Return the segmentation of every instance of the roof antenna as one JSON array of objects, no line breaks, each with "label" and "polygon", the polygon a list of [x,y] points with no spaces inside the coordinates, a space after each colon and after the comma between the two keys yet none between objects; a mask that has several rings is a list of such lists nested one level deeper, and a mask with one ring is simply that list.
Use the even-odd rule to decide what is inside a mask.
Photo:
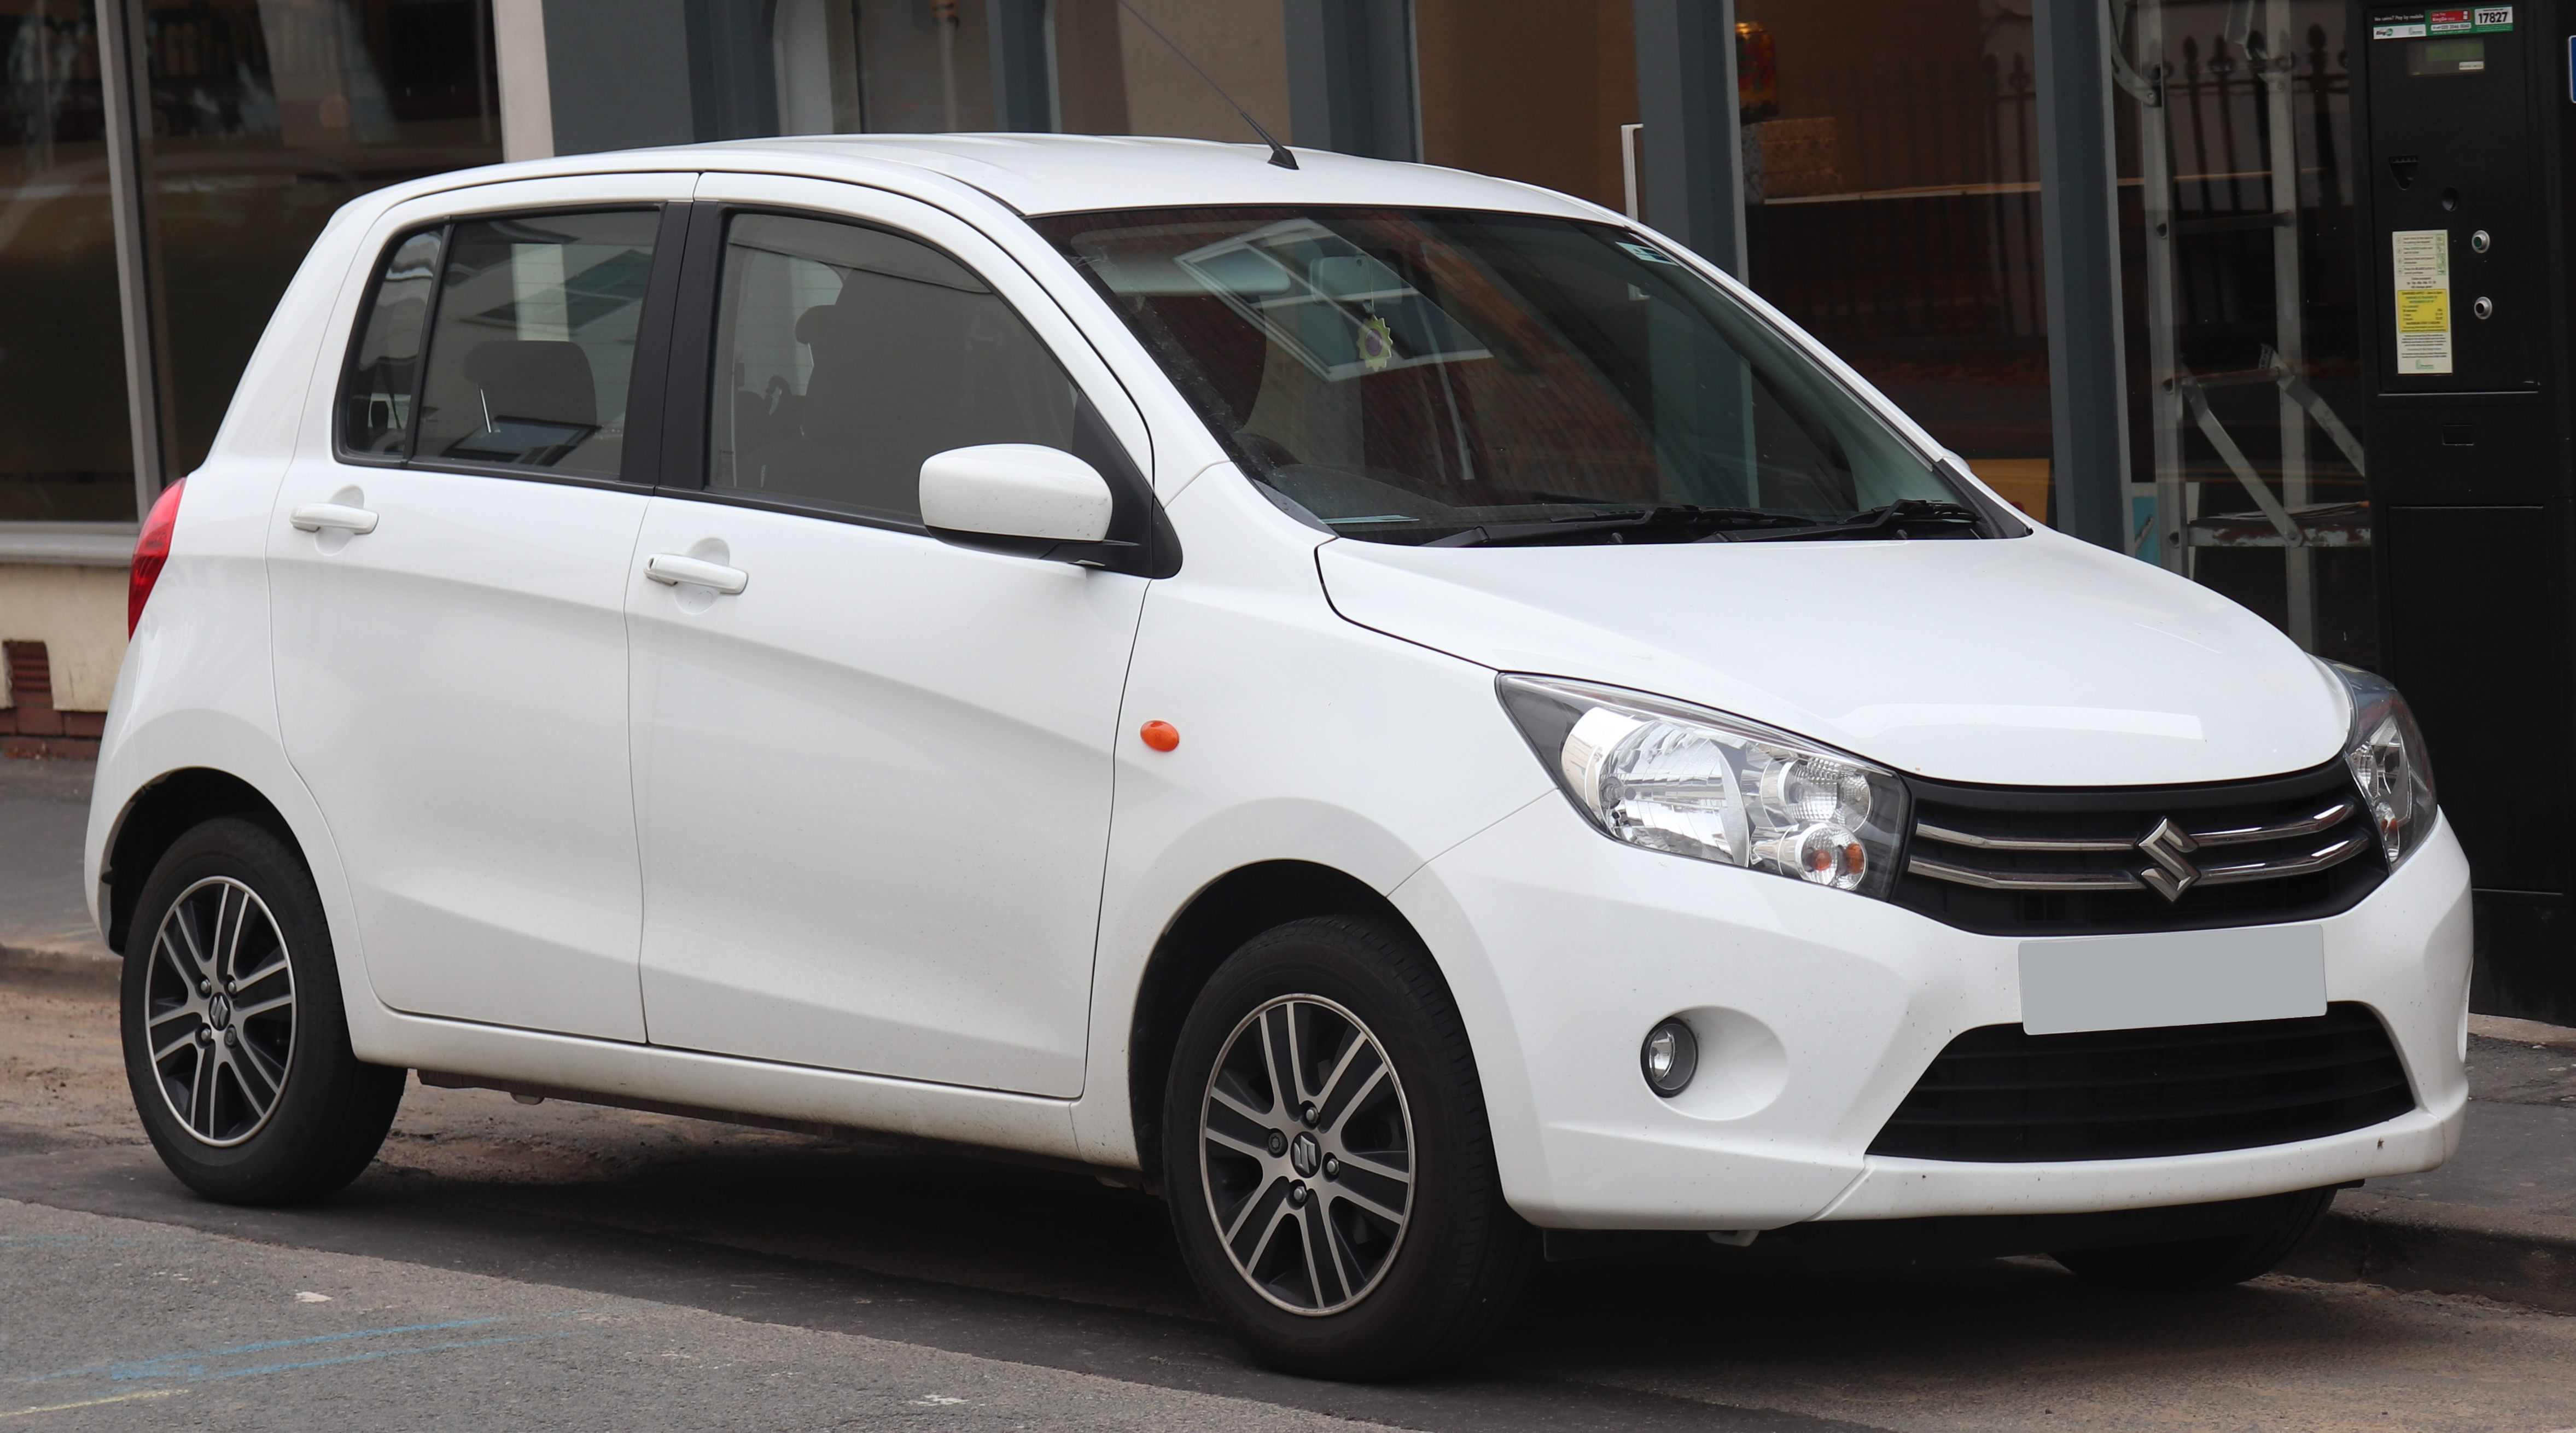
[{"label": "roof antenna", "polygon": [[1121,7],[1164,44],[1217,93],[1270,148],[1269,165],[1296,171],[1300,166],[1291,151],[1279,142],[1181,49],[1140,13],[1129,0],[1119,0]]}]

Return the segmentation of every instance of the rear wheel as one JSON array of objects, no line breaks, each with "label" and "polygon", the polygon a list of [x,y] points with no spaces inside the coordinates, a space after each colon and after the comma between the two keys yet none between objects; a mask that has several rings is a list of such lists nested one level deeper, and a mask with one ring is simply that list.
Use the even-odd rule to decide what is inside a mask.
[{"label": "rear wheel", "polygon": [[1344,917],[1296,921],[1254,938],[1229,959],[1202,994],[1182,1030],[1166,1095],[1164,1181],[1183,1255],[1202,1294],[1266,1363],[1300,1373],[1335,1378],[1380,1378],[1458,1356],[1480,1342],[1508,1311],[1534,1253],[1531,1233],[1503,1201],[1471,1050],[1444,983],[1411,937]]},{"label": "rear wheel", "polygon": [[348,1184],[375,1157],[402,1096],[404,1071],[361,1063],[351,1053],[332,947],[312,879],[297,854],[267,829],[243,818],[208,820],[180,837],[155,867],[136,910],[123,973],[121,1028],[129,1081],[142,1124],[165,1164],[183,1182],[207,1197],[234,1203],[283,1203],[322,1197]]},{"label": "rear wheel", "polygon": [[2244,1282],[2271,1271],[2315,1229],[2332,1203],[2336,1189],[2324,1188],[2302,1192],[2289,1198],[2278,1223],[2250,1232],[2199,1239],[2056,1253],[2050,1256],[2071,1272],[2087,1280],[2126,1288],[2176,1291],[2213,1289]]}]

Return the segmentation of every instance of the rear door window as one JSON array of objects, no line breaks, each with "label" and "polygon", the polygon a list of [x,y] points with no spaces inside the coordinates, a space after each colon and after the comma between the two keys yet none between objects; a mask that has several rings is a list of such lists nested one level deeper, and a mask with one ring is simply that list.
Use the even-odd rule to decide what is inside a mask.
[{"label": "rear door window", "polygon": [[427,465],[487,465],[608,478],[621,474],[627,441],[628,401],[660,218],[652,209],[468,219],[401,239],[387,255],[344,391],[341,445],[350,455],[409,459]]}]

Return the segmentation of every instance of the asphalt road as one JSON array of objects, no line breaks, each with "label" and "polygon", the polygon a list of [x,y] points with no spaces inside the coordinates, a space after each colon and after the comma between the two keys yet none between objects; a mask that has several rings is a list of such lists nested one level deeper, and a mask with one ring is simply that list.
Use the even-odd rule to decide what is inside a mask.
[{"label": "asphalt road", "polygon": [[1345,1422],[1437,1430],[2167,1430],[2576,1430],[2576,1320],[2475,1301],[2275,1278],[2215,1295],[2148,1297],[2092,1289],[2038,1259],[1910,1271],[1808,1274],[1716,1247],[1694,1258],[1549,1265],[1499,1345],[1475,1367],[1415,1383],[1355,1388],[1287,1378],[1248,1365],[1202,1312],[1172,1256],[1159,1202],[1083,1178],[980,1161],[462,1091],[413,1089],[382,1161],[343,1198],[307,1210],[241,1210],[199,1202],[164,1175],[132,1123],[104,999],[0,989],[0,1424],[47,1429],[259,1428],[1333,1428]]}]

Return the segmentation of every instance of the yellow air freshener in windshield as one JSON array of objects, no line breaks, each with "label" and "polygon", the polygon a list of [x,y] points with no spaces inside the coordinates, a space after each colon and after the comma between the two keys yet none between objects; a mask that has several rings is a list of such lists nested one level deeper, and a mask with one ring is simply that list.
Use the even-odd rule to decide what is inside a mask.
[{"label": "yellow air freshener in windshield", "polygon": [[1393,352],[1391,328],[1383,318],[1372,315],[1361,324],[1358,339],[1359,354],[1367,369],[1373,372],[1385,369],[1392,360]]}]

